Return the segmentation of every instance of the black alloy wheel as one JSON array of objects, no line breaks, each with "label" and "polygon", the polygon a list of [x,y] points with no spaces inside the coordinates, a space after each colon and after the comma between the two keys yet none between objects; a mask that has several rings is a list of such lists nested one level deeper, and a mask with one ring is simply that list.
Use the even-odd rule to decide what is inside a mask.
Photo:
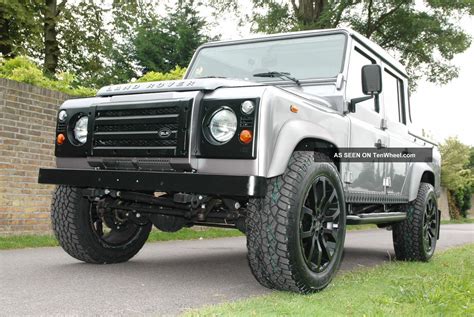
[{"label": "black alloy wheel", "polygon": [[334,257],[340,239],[338,239],[339,221],[340,210],[339,205],[339,200],[336,189],[328,178],[324,176],[318,176],[315,180],[307,194],[304,204],[301,211],[300,226],[300,241],[306,263],[311,271],[319,273],[327,269]]},{"label": "black alloy wheel", "polygon": [[253,275],[263,286],[274,289],[304,293],[310,293],[324,289],[336,274],[343,256],[346,225],[346,207],[342,182],[336,166],[324,153],[297,151],[292,154],[284,174],[267,180],[267,193],[264,198],[251,199],[247,205],[246,232],[249,264]]},{"label": "black alloy wheel", "polygon": [[437,239],[437,230],[438,226],[437,215],[437,206],[434,195],[429,197],[426,203],[424,215],[423,226],[423,239],[425,251],[428,254],[432,253]]}]

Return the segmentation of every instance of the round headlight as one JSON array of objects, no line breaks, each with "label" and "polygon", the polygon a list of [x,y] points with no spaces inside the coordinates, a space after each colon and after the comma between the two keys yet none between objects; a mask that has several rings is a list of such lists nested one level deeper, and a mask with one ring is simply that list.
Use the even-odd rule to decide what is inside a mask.
[{"label": "round headlight", "polygon": [[255,106],[253,102],[249,100],[245,100],[241,105],[241,111],[245,114],[249,115],[250,114],[254,111]]},{"label": "round headlight", "polygon": [[229,141],[234,135],[237,129],[237,118],[234,112],[230,108],[224,107],[214,113],[211,119],[209,125],[209,131],[211,135],[214,139],[220,143],[225,143]]},{"label": "round headlight", "polygon": [[82,116],[77,120],[73,130],[74,137],[76,141],[82,144],[86,143],[87,139],[88,129],[88,117],[86,116]]},{"label": "round headlight", "polygon": [[61,110],[58,115],[58,119],[60,122],[64,122],[66,120],[67,116],[67,112],[65,110]]}]

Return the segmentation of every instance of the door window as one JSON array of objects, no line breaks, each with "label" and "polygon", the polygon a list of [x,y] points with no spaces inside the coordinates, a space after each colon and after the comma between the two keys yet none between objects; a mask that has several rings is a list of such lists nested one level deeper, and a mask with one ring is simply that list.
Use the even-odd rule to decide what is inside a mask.
[{"label": "door window", "polygon": [[[348,83],[346,91],[346,95],[348,100],[364,96],[363,89],[362,91],[361,71],[363,66],[371,64],[375,64],[375,61],[367,56],[363,52],[356,48],[351,53],[349,70],[348,79]],[[376,111],[375,110],[375,104],[373,99],[362,102],[357,105],[358,108],[362,107]]]},{"label": "door window", "polygon": [[387,120],[394,122],[403,122],[402,117],[400,110],[403,106],[402,92],[403,88],[403,82],[398,78],[390,73],[389,71],[385,70],[383,74],[383,88],[385,116]]}]

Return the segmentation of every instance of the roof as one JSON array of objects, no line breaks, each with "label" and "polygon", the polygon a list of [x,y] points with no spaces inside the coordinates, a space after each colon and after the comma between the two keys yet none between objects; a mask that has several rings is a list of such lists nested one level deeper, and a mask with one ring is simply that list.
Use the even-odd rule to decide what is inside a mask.
[{"label": "roof", "polygon": [[302,36],[306,36],[326,34],[330,34],[345,33],[364,45],[367,48],[379,56],[386,62],[394,67],[405,75],[407,74],[404,66],[384,49],[374,42],[361,34],[350,28],[336,28],[332,29],[327,29],[313,30],[293,32],[264,35],[260,35],[260,34],[242,39],[217,41],[206,43],[199,48],[244,43],[258,42],[262,40],[273,39],[282,39]]}]

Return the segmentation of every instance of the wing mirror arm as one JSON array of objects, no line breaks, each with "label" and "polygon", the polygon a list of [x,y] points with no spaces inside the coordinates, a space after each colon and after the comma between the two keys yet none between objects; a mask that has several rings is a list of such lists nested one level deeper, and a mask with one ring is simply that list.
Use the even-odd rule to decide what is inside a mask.
[{"label": "wing mirror arm", "polygon": [[353,113],[355,112],[356,108],[356,104],[357,104],[364,101],[372,99],[375,96],[371,95],[369,96],[367,96],[355,98],[351,99],[349,105],[349,111]]}]

